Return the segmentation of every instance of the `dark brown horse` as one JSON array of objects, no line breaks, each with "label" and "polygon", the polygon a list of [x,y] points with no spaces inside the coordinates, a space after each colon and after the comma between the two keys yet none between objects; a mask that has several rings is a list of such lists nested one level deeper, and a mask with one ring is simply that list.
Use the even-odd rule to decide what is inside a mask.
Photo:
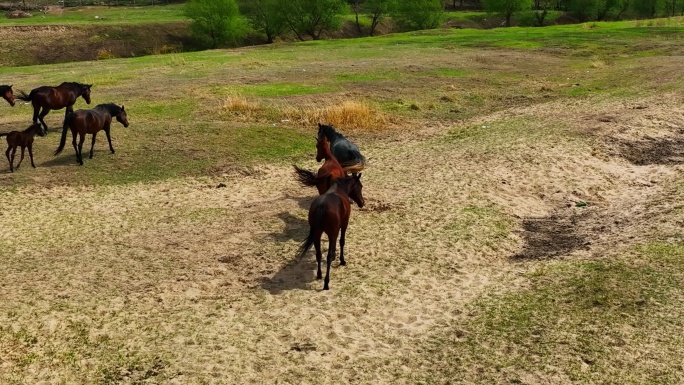
[{"label": "dark brown horse", "polygon": [[15,106],[15,101],[13,92],[12,85],[0,85],[0,97],[1,97],[7,101],[11,106]]},{"label": "dark brown horse", "polygon": [[342,166],[345,172],[349,172],[355,174],[363,170],[366,164],[366,159],[361,153],[357,145],[348,140],[345,136],[335,130],[332,125],[323,125],[319,123],[318,138],[326,137],[330,143],[331,152],[336,158]]},{"label": "dark brown horse", "polygon": [[[73,139],[72,143],[76,152],[77,160],[83,166],[82,149],[86,134],[92,134],[92,141],[89,159],[93,159],[93,150],[97,134],[100,130],[104,130],[108,141],[111,154],[116,153],[112,146],[110,133],[112,118],[114,118],[125,127],[129,126],[126,112],[123,105],[119,107],[118,105],[111,103],[106,104],[101,104],[90,110],[78,110],[68,114],[65,120],[62,134],[59,146],[53,155],[59,154],[63,149],[66,142],[67,130],[71,129]],[[76,137],[78,133],[80,141],[77,146],[76,142]]]},{"label": "dark brown horse", "polygon": [[361,208],[365,204],[362,194],[361,173],[356,176],[351,176],[336,180],[327,192],[315,198],[310,208],[308,218],[310,229],[309,235],[300,248],[300,256],[302,256],[314,245],[316,252],[316,259],[318,264],[317,279],[322,279],[321,262],[322,258],[321,247],[321,241],[322,233],[326,233],[329,241],[327,257],[327,268],[324,283],[324,290],[329,290],[329,276],[331,263],[335,256],[335,247],[338,235],[341,229],[340,244],[340,265],[346,265],[344,254],[345,237],[351,211],[350,198]]},{"label": "dark brown horse", "polygon": [[[32,150],[32,146],[35,135],[43,136],[44,134],[41,128],[40,124],[33,124],[23,131],[13,131],[9,133],[1,133],[0,137],[7,136],[8,147],[5,153],[10,165],[10,171],[14,172],[13,162],[14,162],[17,147],[21,147],[21,157],[19,162],[16,167],[18,169],[24,158],[25,148],[28,148],[28,150],[32,167],[35,168]],[[9,155],[11,150],[11,156]]]},{"label": "dark brown horse", "polygon": [[320,139],[317,138],[317,153],[316,160],[319,162],[325,158],[324,164],[319,169],[317,174],[307,170],[302,169],[294,165],[296,175],[300,182],[306,186],[316,186],[320,195],[324,194],[330,187],[335,180],[345,177],[346,174],[342,167],[335,157],[331,153],[328,141],[325,136]]},{"label": "dark brown horse", "polygon": [[87,104],[91,103],[90,94],[92,85],[84,84],[73,82],[65,82],[56,87],[48,86],[43,86],[33,89],[28,95],[20,90],[18,99],[31,102],[34,110],[33,119],[33,123],[41,122],[46,133],[48,128],[44,121],[44,117],[52,110],[59,110],[66,107],[65,118],[71,112],[73,112],[73,106],[79,97],[83,97]]}]

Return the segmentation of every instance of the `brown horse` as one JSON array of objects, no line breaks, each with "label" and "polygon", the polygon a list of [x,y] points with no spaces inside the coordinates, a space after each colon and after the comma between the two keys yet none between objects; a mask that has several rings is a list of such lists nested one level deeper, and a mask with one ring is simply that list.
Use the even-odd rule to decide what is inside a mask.
[{"label": "brown horse", "polygon": [[309,235],[300,248],[300,256],[302,256],[314,245],[316,252],[316,259],[318,264],[317,279],[322,279],[321,262],[322,258],[321,247],[321,241],[322,233],[326,233],[329,241],[327,257],[327,267],[323,290],[329,290],[329,276],[331,263],[335,256],[335,247],[337,238],[341,229],[340,244],[340,265],[346,265],[344,254],[345,237],[351,211],[350,198],[360,207],[364,207],[364,199],[362,195],[361,173],[356,176],[351,176],[336,180],[327,192],[315,198],[310,208],[308,218],[310,229]]},{"label": "brown horse", "polygon": [[12,85],[0,85],[0,97],[1,97],[7,101],[11,106],[15,106],[15,101],[13,92]]},{"label": "brown horse", "polygon": [[[63,149],[66,143],[67,129],[71,129],[73,139],[72,143],[76,152],[77,160],[83,166],[82,149],[86,134],[92,134],[92,141],[89,159],[93,159],[93,150],[97,134],[100,130],[104,130],[108,141],[111,154],[116,153],[112,146],[110,133],[112,118],[113,117],[125,127],[129,126],[126,112],[123,105],[119,107],[118,105],[111,103],[106,104],[101,104],[90,110],[78,110],[68,114],[65,120],[62,134],[59,146],[53,155],[59,154]],[[79,136],[79,142],[77,147],[76,140],[77,133]]]},{"label": "brown horse", "polygon": [[73,82],[65,82],[56,87],[48,86],[43,86],[33,89],[28,95],[24,92],[20,90],[18,99],[31,102],[34,110],[33,119],[33,123],[41,122],[46,133],[48,128],[44,121],[44,117],[52,110],[59,110],[66,107],[65,120],[68,114],[73,111],[73,106],[80,95],[89,105],[91,101],[90,94],[92,85],[84,84]]},{"label": "brown horse", "polygon": [[[21,157],[19,162],[16,167],[18,169],[24,158],[25,148],[28,148],[28,150],[32,167],[35,168],[32,150],[32,145],[36,134],[40,136],[44,135],[42,130],[40,124],[33,124],[23,131],[13,131],[9,133],[1,133],[0,137],[7,136],[8,147],[5,153],[10,165],[10,171],[14,172],[13,162],[14,162],[17,147],[21,147]],[[10,155],[10,150],[11,152],[11,158]]]},{"label": "brown horse", "polygon": [[300,182],[306,186],[316,186],[320,195],[324,194],[330,187],[335,180],[346,176],[345,172],[340,164],[332,154],[330,150],[329,143],[325,136],[320,139],[317,138],[317,153],[316,160],[319,162],[325,158],[324,164],[319,169],[317,174],[307,170],[302,169],[293,164],[295,172]]}]

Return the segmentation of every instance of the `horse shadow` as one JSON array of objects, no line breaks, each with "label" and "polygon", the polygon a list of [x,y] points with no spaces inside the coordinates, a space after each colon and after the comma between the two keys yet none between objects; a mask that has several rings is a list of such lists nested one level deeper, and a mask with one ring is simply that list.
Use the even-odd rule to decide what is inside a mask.
[{"label": "horse shadow", "polygon": [[309,290],[309,284],[315,280],[316,263],[314,258],[311,253],[307,253],[302,256],[298,256],[282,267],[276,274],[271,277],[263,277],[260,284],[263,289],[267,290],[273,295],[281,294],[285,291],[292,290]]},{"label": "horse shadow", "polygon": [[301,241],[308,235],[308,221],[304,219],[295,216],[288,212],[282,212],[277,215],[284,223],[286,228],[281,232],[275,232],[270,234],[270,237],[278,242],[286,242],[292,240],[296,240]]},{"label": "horse shadow", "polygon": [[44,167],[48,167],[65,166],[72,165],[77,166],[78,164],[76,161],[74,156],[67,156],[66,154],[62,156],[56,156],[46,161],[44,161],[37,166]]}]

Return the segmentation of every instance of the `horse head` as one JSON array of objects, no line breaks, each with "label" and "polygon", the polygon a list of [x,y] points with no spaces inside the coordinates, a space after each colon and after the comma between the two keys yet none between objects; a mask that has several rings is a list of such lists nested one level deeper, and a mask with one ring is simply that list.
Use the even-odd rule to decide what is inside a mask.
[{"label": "horse head", "polygon": [[119,112],[116,116],[116,120],[120,123],[125,127],[128,127],[129,125],[127,118],[127,114],[126,113],[123,105],[122,105]]},{"label": "horse head", "polygon": [[0,95],[3,98],[12,106],[15,106],[15,101],[12,88],[13,86],[14,85],[10,85],[5,87],[0,87],[3,91],[2,95]]},{"label": "horse head", "polygon": [[336,131],[332,125],[323,125],[319,123],[318,124],[318,128],[319,126],[318,133],[318,138],[327,137],[330,141],[333,137],[333,135]]},{"label": "horse head", "polygon": [[365,201],[362,194],[362,190],[363,186],[360,180],[361,176],[361,172],[357,175],[351,176],[352,180],[349,187],[349,191],[348,195],[361,209],[365,205]]},{"label": "horse head", "polygon": [[321,138],[316,138],[317,142],[316,146],[317,150],[316,161],[319,162],[324,159],[325,159],[326,155],[330,153],[330,149],[328,139],[324,136]]},{"label": "horse head", "polygon": [[91,103],[91,99],[90,96],[92,84],[81,84],[81,95],[88,105],[89,104]]}]

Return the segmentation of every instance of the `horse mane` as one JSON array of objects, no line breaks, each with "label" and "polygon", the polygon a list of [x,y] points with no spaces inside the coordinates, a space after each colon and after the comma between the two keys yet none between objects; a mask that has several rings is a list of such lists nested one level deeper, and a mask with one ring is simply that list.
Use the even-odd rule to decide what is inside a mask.
[{"label": "horse mane", "polygon": [[68,87],[77,88],[81,89],[86,88],[86,84],[75,82],[63,82],[57,87]]},{"label": "horse mane", "polygon": [[319,124],[319,128],[322,132],[322,133],[328,140],[331,143],[338,139],[346,139],[346,137],[342,134],[336,131],[334,127],[331,125],[323,125]]},{"label": "horse mane", "polygon": [[10,89],[10,86],[8,85],[0,85],[0,92],[2,92],[6,90]]},{"label": "horse mane", "polygon": [[103,110],[107,112],[112,116],[114,116],[118,115],[121,111],[121,107],[113,103],[103,103],[105,104],[100,104],[93,108],[93,110]]}]

